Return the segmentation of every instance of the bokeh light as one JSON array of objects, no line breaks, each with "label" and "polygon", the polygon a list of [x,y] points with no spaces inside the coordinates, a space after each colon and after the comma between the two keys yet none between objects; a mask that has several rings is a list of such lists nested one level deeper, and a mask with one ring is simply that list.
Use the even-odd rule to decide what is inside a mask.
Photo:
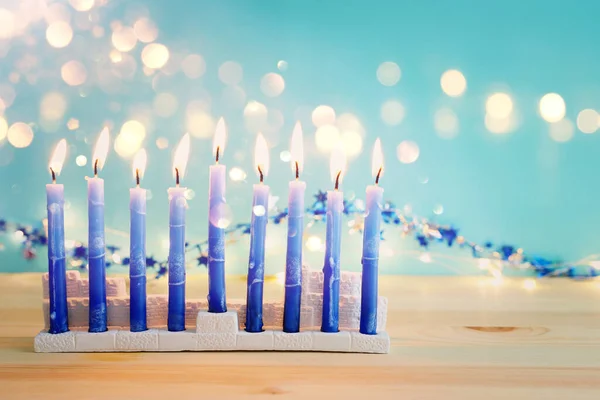
[{"label": "bokeh light", "polygon": [[48,42],[52,47],[59,48],[63,48],[69,45],[72,40],[73,36],[73,31],[69,23],[65,21],[59,20],[52,23],[48,25],[46,32],[46,38]]},{"label": "bokeh light", "polygon": [[549,132],[550,136],[554,141],[562,143],[567,142],[573,138],[575,129],[573,123],[568,119],[564,118],[560,120],[549,125]]},{"label": "bokeh light", "polygon": [[381,105],[380,115],[384,123],[390,126],[395,126],[400,124],[404,118],[405,112],[403,105],[397,100],[390,99],[392,100],[388,100]]},{"label": "bokeh light", "polygon": [[56,21],[62,21],[69,22],[71,19],[71,11],[66,5],[61,2],[55,2],[48,5],[44,12],[44,17],[45,21],[49,24]]},{"label": "bokeh light", "polygon": [[76,10],[82,12],[88,11],[92,9],[94,5],[95,1],[93,0],[69,0],[70,5]]},{"label": "bokeh light", "polygon": [[318,128],[315,133],[315,143],[318,150],[323,153],[329,154],[335,146],[341,139],[341,135],[339,130],[336,126],[332,125],[323,125]]},{"label": "bokeh light", "polygon": [[168,48],[164,45],[157,43],[152,43],[145,46],[141,54],[142,61],[147,68],[157,69],[161,68],[166,64],[169,59],[170,54]]},{"label": "bokeh light", "polygon": [[216,122],[210,113],[206,109],[204,103],[197,101],[191,101],[186,108],[186,129],[192,136],[204,139],[212,138],[216,124]]},{"label": "bokeh light", "polygon": [[245,171],[238,167],[232,167],[229,172],[229,176],[232,181],[238,182],[243,181],[246,179],[247,175]]},{"label": "bokeh light", "polygon": [[361,136],[365,134],[365,130],[359,118],[355,115],[351,113],[343,113],[337,117],[336,124],[340,131],[353,131],[359,133]]},{"label": "bokeh light", "polygon": [[307,238],[307,239],[305,243],[306,248],[310,251],[312,252],[316,252],[320,251],[324,247],[322,239],[318,236],[312,235]]},{"label": "bokeh light", "polygon": [[287,70],[288,66],[288,65],[287,61],[283,60],[279,60],[277,64],[277,68],[282,72]]},{"label": "bokeh light", "polygon": [[382,85],[387,86],[392,86],[396,85],[399,81],[401,77],[401,71],[398,65],[393,62],[388,61],[380,64],[377,70],[376,75],[378,80]]},{"label": "bokeh light", "polygon": [[420,153],[419,146],[413,141],[405,140],[400,143],[397,148],[397,156],[400,162],[407,164],[414,163],[419,157]]},{"label": "bokeh light", "polygon": [[501,92],[497,92],[489,96],[486,101],[486,111],[489,116],[496,119],[504,119],[509,117],[513,111],[514,106],[511,96],[506,93]]},{"label": "bokeh light", "polygon": [[143,17],[136,21],[133,27],[135,35],[140,42],[145,43],[150,43],[157,39],[158,35],[158,30],[154,22],[147,18]]},{"label": "bokeh light", "polygon": [[436,205],[435,205],[433,209],[433,213],[437,215],[441,215],[444,211],[444,209],[442,205],[440,204]]},{"label": "bokeh light", "polygon": [[441,108],[435,112],[434,117],[434,127],[438,136],[444,139],[450,139],[454,138],[458,135],[459,131],[459,120],[457,116],[453,110],[448,108]]},{"label": "bokeh light", "polygon": [[10,126],[7,132],[7,138],[10,144],[16,148],[23,148],[27,147],[32,143],[34,136],[31,126],[23,122],[16,122]]},{"label": "bokeh light", "polygon": [[358,132],[350,130],[351,131],[346,131],[342,132],[341,137],[345,152],[347,157],[352,158],[356,157],[361,153],[363,142],[363,140],[361,136]]},{"label": "bokeh light", "polygon": [[178,105],[178,101],[176,96],[172,94],[167,92],[163,92],[156,95],[155,99],[153,104],[155,113],[159,116],[165,118],[172,116],[177,111]]},{"label": "bokeh light", "polygon": [[87,157],[84,155],[78,155],[75,161],[77,166],[83,167],[84,166],[87,164]]},{"label": "bokeh light", "polygon": [[559,94],[555,93],[548,93],[541,98],[539,102],[539,111],[542,118],[548,122],[552,123],[557,122],[563,119],[566,113],[566,105],[563,99]]},{"label": "bokeh light", "polygon": [[0,142],[1,142],[6,138],[8,129],[8,124],[5,118],[0,116]]},{"label": "bokeh light", "polygon": [[12,85],[6,84],[0,84],[0,112],[12,105],[16,97],[16,92]]},{"label": "bokeh light", "polygon": [[70,118],[67,122],[67,128],[70,130],[75,130],[79,128],[79,120],[78,120],[74,118]]},{"label": "bokeh light", "polygon": [[466,80],[463,74],[459,71],[455,69],[451,69],[444,72],[441,77],[440,82],[443,92],[447,95],[451,97],[458,97],[464,94],[467,86]]},{"label": "bokeh light", "polygon": [[4,8],[0,8],[0,39],[7,39],[12,37],[15,29],[15,15],[10,11]]},{"label": "bokeh light", "polygon": [[599,120],[600,116],[599,116],[598,112],[592,109],[584,109],[578,114],[577,119],[577,126],[580,131],[587,134],[592,134],[598,129],[599,125]]},{"label": "bokeh light", "polygon": [[201,55],[195,54],[190,54],[184,58],[181,65],[181,69],[188,78],[192,79],[196,79],[203,76],[206,71],[206,64],[204,60]]},{"label": "bokeh light", "polygon": [[267,126],[268,118],[268,112],[267,107],[263,104],[259,102],[255,101],[249,101],[246,105],[244,109],[244,120],[246,128],[251,132],[257,132],[263,130]]},{"label": "bokeh light", "polygon": [[84,65],[80,62],[76,60],[70,60],[64,64],[61,68],[61,76],[65,83],[66,83],[70,86],[77,86],[81,85],[86,81],[87,77],[87,71]]},{"label": "bokeh light", "polygon": [[43,120],[50,121],[56,121],[62,119],[66,111],[67,107],[67,101],[65,97],[62,93],[58,92],[50,92],[45,94],[41,102],[40,107],[40,115]]},{"label": "bokeh light", "polygon": [[167,138],[163,137],[158,137],[160,138],[157,138],[155,143],[158,149],[161,150],[167,149],[169,145],[169,142]]},{"label": "bokeh light", "polygon": [[516,126],[516,121],[513,115],[503,118],[495,118],[486,113],[485,120],[485,125],[488,130],[492,133],[497,134],[505,134],[510,132],[514,130]]},{"label": "bokeh light", "polygon": [[291,152],[287,150],[284,150],[280,152],[280,160],[286,163],[291,161]]},{"label": "bokeh light", "polygon": [[122,126],[120,132],[115,141],[114,148],[118,155],[124,158],[131,158],[140,148],[146,135],[146,128],[139,120],[127,120]]},{"label": "bokeh light", "polygon": [[333,125],[336,119],[336,115],[335,111],[331,106],[327,105],[319,105],[312,111],[311,118],[313,123],[316,127],[320,127],[324,125]]},{"label": "bokeh light", "polygon": [[243,77],[243,71],[242,66],[238,63],[234,61],[226,61],[219,67],[218,72],[219,79],[225,84],[230,85],[238,85],[242,81]]},{"label": "bokeh light", "polygon": [[112,38],[112,43],[115,48],[116,49],[121,52],[127,52],[131,50],[136,46],[137,42],[137,38],[134,32],[133,28],[129,27],[121,26],[113,31]]},{"label": "bokeh light", "polygon": [[262,78],[260,84],[260,88],[263,93],[264,94],[269,97],[276,97],[280,95],[284,92],[285,86],[285,82],[282,76],[276,73],[266,73]]}]

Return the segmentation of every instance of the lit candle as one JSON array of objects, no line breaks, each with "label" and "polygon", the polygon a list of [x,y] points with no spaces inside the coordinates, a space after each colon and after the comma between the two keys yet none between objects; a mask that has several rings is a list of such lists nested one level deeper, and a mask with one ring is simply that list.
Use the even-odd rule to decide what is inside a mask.
[{"label": "lit candle", "polygon": [[66,139],[61,139],[58,144],[49,163],[49,168],[52,178],[52,184],[46,184],[48,227],[48,256],[49,278],[49,308],[50,326],[49,333],[62,333],[68,331],[68,321],[65,254],[64,223],[64,186],[56,183],[56,178],[60,173],[65,159],[67,146]]},{"label": "lit candle", "polygon": [[330,172],[332,180],[335,182],[334,190],[327,193],[326,226],[326,244],[324,264],[323,302],[321,331],[326,332],[339,332],[339,308],[340,262],[341,242],[343,203],[343,192],[339,191],[339,185],[343,177],[346,161],[346,156],[342,146],[338,145],[332,151],[330,162]]},{"label": "lit candle", "polygon": [[295,174],[295,180],[290,181],[289,186],[288,211],[288,230],[285,277],[285,293],[283,327],[283,331],[289,333],[300,332],[300,319],[302,284],[302,247],[304,216],[304,200],[306,183],[299,179],[299,175],[303,168],[303,141],[301,124],[297,121],[292,135],[291,146],[291,161],[292,169]]},{"label": "lit candle", "polygon": [[372,163],[372,172],[375,179],[375,184],[367,187],[366,192],[366,211],[364,223],[363,240],[362,267],[362,285],[361,302],[360,333],[372,335],[377,334],[377,314],[378,292],[378,267],[380,236],[380,228],[383,193],[383,188],[379,187],[379,180],[383,172],[383,156],[381,148],[381,141],[377,139],[373,148]]},{"label": "lit candle", "polygon": [[208,312],[222,313],[227,311],[225,285],[225,236],[223,222],[225,218],[226,204],[225,196],[226,186],[226,165],[218,164],[225,148],[226,134],[226,127],[223,118],[218,121],[213,142],[213,154],[215,157],[215,165],[209,166],[209,217],[208,240]]},{"label": "lit candle", "polygon": [[94,177],[88,179],[88,241],[89,251],[88,255],[89,273],[89,332],[103,332],[107,330],[106,282],[105,259],[104,194],[104,180],[97,177],[99,171],[103,168],[109,148],[109,133],[106,126],[102,131],[97,141],[93,156],[93,165]]},{"label": "lit candle", "polygon": [[168,273],[169,286],[168,309],[168,320],[167,322],[169,331],[181,331],[185,330],[185,285],[186,281],[185,258],[185,216],[187,204],[184,194],[186,188],[180,186],[180,180],[184,175],[189,155],[190,143],[190,139],[189,134],[185,134],[181,140],[174,154],[173,169],[176,182],[176,187],[168,189],[170,214],[169,215],[169,240]]},{"label": "lit candle", "polygon": [[263,327],[262,308],[263,304],[264,259],[266,229],[268,217],[267,213],[268,209],[269,187],[263,183],[264,176],[267,176],[269,165],[269,156],[267,143],[261,133],[259,134],[256,141],[255,150],[255,168],[260,178],[260,183],[253,186],[253,199],[251,225],[250,248],[247,285],[246,325],[245,330],[248,332],[261,332]]},{"label": "lit candle", "polygon": [[147,330],[146,292],[146,190],[140,187],[140,180],[145,171],[147,159],[146,151],[143,149],[136,153],[133,162],[133,174],[136,181],[136,187],[130,189],[130,303],[130,329],[133,333]]}]

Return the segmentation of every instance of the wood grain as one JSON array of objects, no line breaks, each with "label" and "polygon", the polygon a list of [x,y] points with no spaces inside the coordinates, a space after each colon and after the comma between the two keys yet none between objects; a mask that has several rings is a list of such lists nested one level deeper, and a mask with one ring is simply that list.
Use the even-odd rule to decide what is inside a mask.
[{"label": "wood grain", "polygon": [[[36,274],[0,274],[0,399],[254,399],[268,397],[303,399],[400,399],[423,398],[456,399],[555,399],[600,399],[600,284],[594,281],[540,280],[535,290],[524,289],[522,279],[506,279],[498,286],[489,278],[466,277],[381,277],[381,292],[389,298],[388,331],[392,339],[392,349],[389,355],[330,354],[318,353],[167,353],[89,354],[33,354],[32,339],[42,326],[40,276]],[[187,292],[190,297],[206,296],[206,280],[203,275],[189,278]],[[231,297],[244,297],[244,280],[239,277],[228,277],[227,287]],[[282,287],[274,282],[266,284],[265,299],[279,299],[282,295]],[[166,281],[151,281],[149,293],[166,293]]]}]

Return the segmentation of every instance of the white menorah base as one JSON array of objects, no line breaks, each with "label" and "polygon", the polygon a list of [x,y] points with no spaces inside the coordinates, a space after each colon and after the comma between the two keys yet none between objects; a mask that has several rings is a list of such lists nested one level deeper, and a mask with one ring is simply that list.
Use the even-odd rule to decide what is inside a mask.
[{"label": "white menorah base", "polygon": [[197,318],[196,329],[179,332],[171,332],[165,329],[152,329],[142,332],[132,332],[128,330],[111,330],[101,333],[90,333],[86,331],[71,331],[59,334],[52,334],[42,331],[34,338],[34,351],[52,353],[65,352],[147,352],[210,351],[305,351],[371,353],[385,354],[389,352],[390,338],[386,332],[380,332],[376,335],[366,335],[353,331],[343,331],[336,333],[326,333],[318,331],[304,331],[297,333],[285,333],[281,331],[266,330],[260,333],[249,333],[238,329],[238,314],[234,311],[219,314],[200,311]]}]

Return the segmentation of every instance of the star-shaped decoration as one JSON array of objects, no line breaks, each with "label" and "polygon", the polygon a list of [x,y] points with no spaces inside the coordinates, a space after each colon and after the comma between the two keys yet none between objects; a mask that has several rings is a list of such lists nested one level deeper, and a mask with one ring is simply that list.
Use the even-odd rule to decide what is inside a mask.
[{"label": "star-shaped decoration", "polygon": [[154,268],[154,267],[157,263],[153,256],[151,256],[146,258],[146,263],[147,267]]},{"label": "star-shaped decoration", "polygon": [[208,253],[206,252],[202,252],[199,257],[197,257],[198,266],[203,266],[207,267],[208,265]]}]

